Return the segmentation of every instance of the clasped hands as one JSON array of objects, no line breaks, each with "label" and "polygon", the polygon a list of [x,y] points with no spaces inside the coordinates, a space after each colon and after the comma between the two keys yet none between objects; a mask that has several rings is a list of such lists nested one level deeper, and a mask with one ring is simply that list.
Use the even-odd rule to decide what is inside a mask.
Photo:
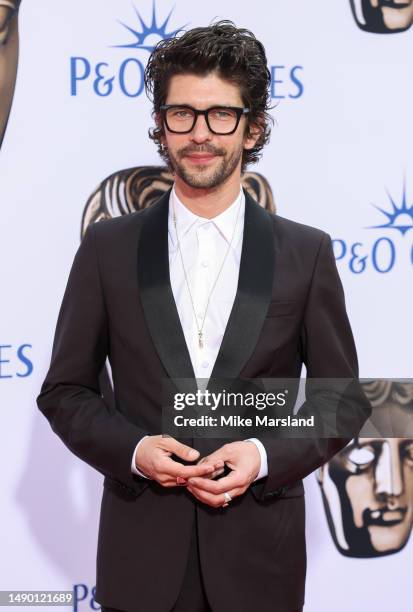
[{"label": "clasped hands", "polygon": [[[225,502],[224,493],[228,493],[233,498],[243,494],[255,479],[259,471],[261,461],[259,451],[254,443],[247,441],[237,441],[225,444],[212,453],[200,459],[198,451],[184,444],[173,438],[160,435],[146,437],[139,446],[136,453],[135,460],[136,467],[150,478],[157,481],[161,485],[165,487],[185,486],[190,493],[200,501],[211,507],[217,508],[222,506]],[[185,465],[171,458],[172,454],[188,462],[197,462],[192,465]],[[224,471],[224,464],[232,471],[227,475],[215,481]]]}]

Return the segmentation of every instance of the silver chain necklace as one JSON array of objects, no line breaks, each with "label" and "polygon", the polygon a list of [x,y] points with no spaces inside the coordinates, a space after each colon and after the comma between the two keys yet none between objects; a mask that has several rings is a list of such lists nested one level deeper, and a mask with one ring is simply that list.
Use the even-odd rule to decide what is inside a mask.
[{"label": "silver chain necklace", "polygon": [[177,222],[174,201],[173,204],[173,222],[174,224],[177,242],[186,284],[188,291],[197,328],[199,349],[204,348],[204,336],[203,329],[212,294],[219,279],[227,257],[234,239],[241,205],[241,197],[238,207],[237,214],[231,239],[229,243],[217,275],[208,296],[207,302],[204,313],[201,325],[198,324],[195,306],[187,275],[177,229]]}]

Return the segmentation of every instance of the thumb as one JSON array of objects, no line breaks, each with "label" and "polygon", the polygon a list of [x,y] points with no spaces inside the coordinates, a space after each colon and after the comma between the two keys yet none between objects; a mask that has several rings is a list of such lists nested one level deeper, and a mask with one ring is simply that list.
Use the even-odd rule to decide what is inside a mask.
[{"label": "thumb", "polygon": [[182,459],[189,461],[194,461],[199,458],[200,453],[195,449],[174,439],[170,439],[168,442],[168,446],[171,451],[177,456]]}]

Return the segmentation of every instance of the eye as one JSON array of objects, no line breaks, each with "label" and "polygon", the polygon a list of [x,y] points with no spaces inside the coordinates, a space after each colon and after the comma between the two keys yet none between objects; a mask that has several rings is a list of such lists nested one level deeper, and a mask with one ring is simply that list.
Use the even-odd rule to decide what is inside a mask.
[{"label": "eye", "polygon": [[214,119],[223,120],[228,120],[233,118],[235,114],[234,113],[234,112],[228,109],[214,109],[211,111],[211,115],[212,115]]},{"label": "eye", "polygon": [[347,458],[349,462],[350,462],[360,470],[366,469],[374,462],[376,455],[374,449],[370,446],[364,446],[362,447],[356,447],[351,450],[348,454]]},{"label": "eye", "polygon": [[192,118],[192,113],[191,111],[187,109],[182,108],[180,109],[172,109],[169,111],[171,116],[174,118],[179,119],[185,119]]}]

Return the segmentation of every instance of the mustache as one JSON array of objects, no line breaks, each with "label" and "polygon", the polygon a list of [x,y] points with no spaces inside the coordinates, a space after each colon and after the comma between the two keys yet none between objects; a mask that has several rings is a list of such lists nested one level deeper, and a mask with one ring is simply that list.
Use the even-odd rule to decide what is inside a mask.
[{"label": "mustache", "polygon": [[188,145],[179,150],[178,153],[179,157],[181,158],[194,153],[200,154],[201,153],[205,153],[217,156],[224,156],[226,152],[224,149],[208,144],[202,144],[204,145],[196,146],[192,145]]},{"label": "mustache", "polygon": [[379,8],[386,7],[398,9],[402,9],[411,6],[412,2],[412,0],[406,0],[406,2],[402,3],[396,3],[392,0],[380,0],[379,7]]},{"label": "mustache", "polygon": [[[375,509],[366,508],[363,514],[363,523],[366,528],[370,525],[385,526],[391,526],[399,523],[403,521],[407,512],[407,507],[398,506],[397,508],[391,508],[387,505],[381,508]],[[386,519],[386,514],[390,515]]]}]

